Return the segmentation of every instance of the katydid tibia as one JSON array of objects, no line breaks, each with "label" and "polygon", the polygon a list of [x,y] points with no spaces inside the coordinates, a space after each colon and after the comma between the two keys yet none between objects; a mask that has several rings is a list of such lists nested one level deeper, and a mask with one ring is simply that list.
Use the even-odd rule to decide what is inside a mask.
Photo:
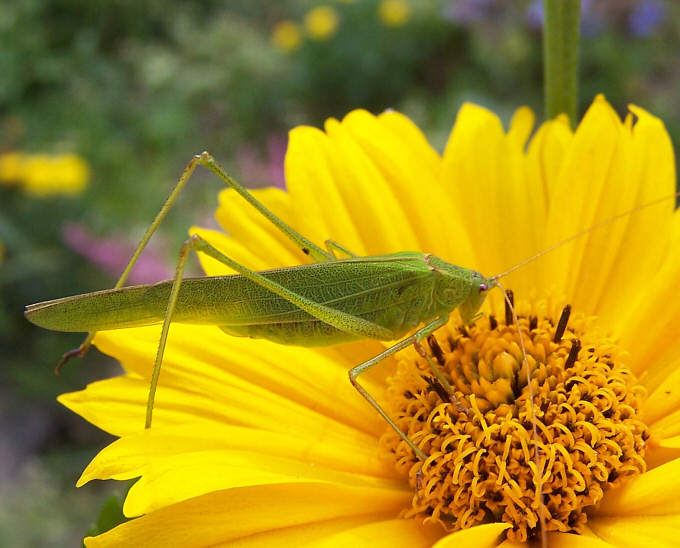
[{"label": "katydid tibia", "polygon": [[[29,321],[44,328],[61,331],[89,331],[88,336],[79,348],[65,354],[58,367],[71,357],[83,355],[89,347],[96,331],[163,323],[149,394],[145,427],[151,426],[155,393],[171,322],[216,325],[233,335],[267,339],[278,343],[305,346],[324,346],[361,339],[400,340],[379,354],[349,370],[350,382],[424,462],[427,456],[396,424],[357,380],[358,376],[412,343],[419,349],[421,341],[447,323],[451,313],[457,308],[464,323],[474,321],[488,293],[506,273],[488,278],[475,271],[448,263],[430,253],[406,252],[387,255],[359,257],[338,243],[327,241],[325,250],[305,238],[277,217],[223,170],[208,153],[204,152],[191,160],[169,197],[148,229],[119,280],[113,289],[28,305],[25,315]],[[261,213],[315,262],[310,264],[259,272],[248,269],[225,255],[197,235],[192,236],[182,245],[174,279],[152,285],[123,287],[129,273],[149,239],[198,165],[209,168]],[[236,275],[184,279],[183,272],[190,249],[212,257],[236,271]],[[547,251],[626,214],[621,214],[557,244]],[[428,360],[436,377],[438,372],[433,362]],[[347,256],[338,259],[336,251]]]}]

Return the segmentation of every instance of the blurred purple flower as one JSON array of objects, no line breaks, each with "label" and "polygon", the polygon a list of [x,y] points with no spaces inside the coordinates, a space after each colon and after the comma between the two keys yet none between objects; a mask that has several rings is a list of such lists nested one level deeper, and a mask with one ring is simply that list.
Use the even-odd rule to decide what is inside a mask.
[{"label": "blurred purple flower", "polygon": [[285,188],[285,179],[284,162],[288,144],[287,136],[273,135],[268,138],[267,146],[269,161],[269,170],[273,186]]},{"label": "blurred purple flower", "polygon": [[662,22],[666,14],[666,8],[661,2],[654,0],[646,0],[648,1],[639,2],[635,4],[628,20],[628,30],[633,36],[642,37],[648,36],[654,32]]},{"label": "blurred purple flower", "polygon": [[258,187],[273,186],[285,189],[284,159],[287,147],[287,139],[279,135],[271,135],[267,140],[267,151],[264,158],[253,146],[243,145],[237,150],[237,159],[243,179],[242,182],[249,187]]},{"label": "blurred purple flower", "polygon": [[543,26],[544,19],[544,15],[543,0],[536,0],[530,4],[526,10],[525,15],[528,26],[533,30],[541,30]]},{"label": "blurred purple flower", "polygon": [[[134,246],[124,241],[112,238],[97,238],[91,235],[80,225],[73,223],[66,223],[62,229],[62,240],[73,250],[83,256],[103,271],[116,278],[121,274],[125,266],[134,252]],[[150,284],[173,277],[173,272],[154,250],[147,247],[132,270],[128,279],[130,284]]]},{"label": "blurred purple flower", "polygon": [[[602,32],[607,22],[603,18],[603,13],[607,13],[603,5],[592,0],[583,0],[581,4],[581,10],[580,31],[585,36],[595,36]],[[544,9],[542,0],[535,0],[526,9],[525,16],[528,26],[534,30],[542,30],[544,23]]]},{"label": "blurred purple flower", "polygon": [[457,0],[453,0],[448,3],[444,9],[444,17],[449,21],[463,25],[473,23],[481,20],[487,18],[489,12],[494,6],[495,0],[469,0],[465,1]]}]

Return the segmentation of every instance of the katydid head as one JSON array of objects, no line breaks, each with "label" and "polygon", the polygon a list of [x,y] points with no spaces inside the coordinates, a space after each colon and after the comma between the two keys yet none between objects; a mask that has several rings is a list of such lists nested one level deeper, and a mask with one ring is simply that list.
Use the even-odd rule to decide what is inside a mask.
[{"label": "katydid head", "polygon": [[458,306],[458,310],[462,320],[467,325],[473,323],[479,315],[479,311],[485,300],[489,292],[495,285],[494,281],[475,271],[470,271],[470,290],[467,299]]},{"label": "katydid head", "polygon": [[495,281],[484,276],[479,272],[448,263],[434,256],[429,256],[428,261],[429,265],[441,275],[436,290],[436,297],[438,301],[444,308],[451,310],[458,308],[461,318],[465,324],[471,324],[475,319],[490,290],[496,285]]}]

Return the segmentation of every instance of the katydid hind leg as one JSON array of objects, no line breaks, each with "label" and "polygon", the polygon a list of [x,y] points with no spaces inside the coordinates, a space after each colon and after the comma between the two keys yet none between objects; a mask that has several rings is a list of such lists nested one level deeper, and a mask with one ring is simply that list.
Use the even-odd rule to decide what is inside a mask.
[{"label": "katydid hind leg", "polygon": [[295,244],[307,255],[316,262],[326,262],[334,259],[332,254],[324,250],[303,236],[274,214],[260,202],[224,170],[208,152],[203,152],[198,158],[199,163],[212,171],[226,184],[252,205],[256,209]]},{"label": "katydid hind leg", "polygon": [[[136,263],[151,237],[165,217],[179,195],[191,177],[196,167],[201,161],[201,157],[196,154],[190,161],[168,197],[152,222],[147,229],[126,266],[123,272],[112,289],[117,289],[123,286],[127,279],[132,269]],[[88,332],[84,341],[78,348],[65,353],[56,368],[57,375],[63,365],[69,360],[74,357],[82,357],[88,350],[97,331]]]},{"label": "katydid hind leg", "polygon": [[[151,237],[157,229],[192,175],[197,165],[202,165],[212,171],[228,186],[233,189],[271,222],[306,254],[317,262],[329,261],[334,259],[333,255],[308,240],[279,218],[256,199],[239,183],[228,174],[214,159],[207,151],[193,157],[190,161],[168,197],[143,236],[113,289],[122,287]],[[58,374],[62,366],[73,357],[82,357],[90,347],[96,331],[88,332],[85,339],[78,348],[66,352],[54,371]]]},{"label": "katydid hind leg", "polygon": [[450,316],[446,315],[438,318],[418,330],[412,335],[398,342],[376,356],[356,366],[349,371],[349,378],[351,383],[357,390],[376,410],[405,442],[410,446],[421,461],[425,461],[427,457],[406,434],[398,426],[389,416],[387,413],[377,402],[358,382],[357,377],[367,371],[379,363],[412,344],[418,344],[425,338],[447,323]]}]

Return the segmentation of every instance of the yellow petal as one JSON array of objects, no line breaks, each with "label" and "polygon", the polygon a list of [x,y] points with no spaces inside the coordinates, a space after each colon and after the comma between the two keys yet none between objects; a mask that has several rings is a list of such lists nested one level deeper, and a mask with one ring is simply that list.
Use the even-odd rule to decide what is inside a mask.
[{"label": "yellow petal", "polygon": [[[336,429],[344,436],[352,438],[362,435],[375,439],[386,428],[382,420],[348,383],[346,370],[341,366],[343,355],[335,350],[321,356],[312,350],[288,347],[229,337],[210,327],[218,335],[217,342],[212,341],[209,332],[195,326],[181,326],[188,330],[172,330],[154,409],[154,424],[158,426],[173,424],[204,422],[234,424],[308,436],[312,438],[323,437],[328,429]],[[156,328],[142,328],[120,332],[103,332],[98,335],[97,344],[105,351],[115,350],[126,366],[144,376],[139,378],[135,375],[91,384],[85,391],[61,396],[62,403],[106,431],[119,436],[143,429],[148,393],[148,377],[155,352],[157,332]],[[366,376],[365,387],[376,388],[372,376]],[[299,367],[291,367],[300,358],[299,351],[307,355]],[[230,341],[237,345],[232,352],[224,352]],[[204,346],[197,347],[193,341],[200,341]]]},{"label": "yellow petal", "polygon": [[588,536],[574,534],[560,533],[550,533],[547,535],[548,539],[548,546],[551,548],[615,548],[615,546],[599,538],[595,538]]},{"label": "yellow petal", "polygon": [[[289,239],[268,219],[252,206],[242,197],[231,189],[225,189],[219,193],[219,206],[216,211],[215,217],[225,231],[237,240],[244,242],[257,242],[265,246],[270,241],[269,245],[277,251],[283,251],[291,246]],[[264,188],[260,189],[248,189],[252,196],[286,224],[291,225],[295,222],[291,209],[290,195],[282,189],[276,188]],[[275,253],[270,259],[279,259]],[[280,244],[275,247],[274,242]]]},{"label": "yellow petal", "polygon": [[415,548],[420,547],[425,548],[431,546],[434,541],[442,535],[439,527],[432,528],[419,525],[413,520],[399,520],[373,521],[364,517],[357,518],[345,518],[265,532],[219,545],[225,547],[252,548],[288,547],[298,548],[302,545],[318,548],[326,547],[351,546],[392,547],[402,545]]},{"label": "yellow petal", "polygon": [[[460,111],[444,153],[442,176],[453,199],[459,207],[459,214],[475,246],[475,264],[462,266],[473,267],[488,276],[498,274],[532,255],[536,247],[535,236],[539,232],[530,211],[531,203],[525,198],[535,194],[529,186],[537,183],[536,179],[528,178],[523,149],[526,144],[518,138],[526,134],[526,130],[518,129],[512,136],[505,135],[499,118],[485,109],[466,103]],[[522,291],[525,283],[517,275],[511,283]],[[525,115],[519,115],[518,128],[526,124]]]},{"label": "yellow petal", "polygon": [[441,536],[441,529],[437,527],[429,527],[418,524],[413,520],[406,520],[395,519],[375,522],[360,526],[346,529],[331,536],[314,546],[333,548],[341,546],[364,546],[392,548],[396,546],[421,547],[425,548],[431,546],[434,541]]},{"label": "yellow petal", "polygon": [[[550,194],[557,184],[557,179],[561,171],[561,165],[568,150],[571,145],[573,137],[569,120],[565,115],[561,115],[554,119],[543,123],[537,130],[530,142],[527,152],[530,170],[530,174],[540,180],[540,185],[535,186],[540,198],[537,202],[536,212],[544,220],[548,207]],[[532,199],[532,196],[527,196],[527,199]]]},{"label": "yellow petal", "polygon": [[[621,344],[631,350],[633,361],[631,369],[639,376],[644,371],[650,377],[644,379],[645,385],[652,389],[656,388],[670,372],[676,370],[680,353],[680,299],[670,297],[680,275],[680,255],[676,252],[680,244],[680,211],[676,211],[671,218],[668,247],[665,251],[665,262],[651,278],[642,299],[634,310],[621,335]],[[655,237],[663,237],[662,234]]]},{"label": "yellow petal", "polygon": [[[210,546],[268,531],[306,524],[313,525],[329,520],[367,515],[372,516],[374,521],[382,521],[396,514],[409,499],[410,495],[388,490],[375,489],[369,492],[365,489],[319,483],[315,484],[291,484],[250,487],[219,491],[164,508],[145,516],[125,523],[102,535],[86,539],[86,547],[99,548],[119,546],[136,546],[172,548],[186,548]],[[301,526],[298,544],[305,542],[304,530]],[[358,490],[362,492],[362,497],[356,497]]]},{"label": "yellow petal", "polygon": [[491,548],[499,546],[503,536],[503,532],[510,528],[510,524],[498,523],[490,523],[476,526],[450,534],[443,538],[434,545],[433,548],[482,548],[487,547]]},{"label": "yellow petal", "polygon": [[[354,111],[341,122],[330,120],[326,122],[326,131],[334,154],[329,156],[336,187],[341,197],[351,223],[355,225],[364,242],[364,253],[377,254],[412,249],[416,250],[420,249],[415,232],[409,222],[409,211],[404,209],[410,206],[406,200],[400,200],[399,188],[391,188],[392,181],[388,178],[390,174],[383,172],[378,164],[380,156],[376,151],[364,149],[359,141],[355,138],[355,134],[380,132],[387,141],[386,145],[395,147],[399,145],[397,137],[388,132],[383,131],[377,119],[365,111]],[[400,173],[397,178],[404,179],[406,174]],[[357,195],[358,188],[361,194]]]},{"label": "yellow petal", "polygon": [[515,142],[517,146],[523,149],[528,141],[534,126],[535,120],[535,116],[532,110],[525,106],[517,109],[513,115],[508,133],[509,140]]},{"label": "yellow petal", "polygon": [[[555,186],[551,191],[551,204],[548,215],[545,239],[547,246],[562,241],[601,220],[608,218],[613,205],[618,208],[617,201],[630,204],[634,188],[629,182],[617,189],[616,196],[611,196],[613,186],[621,181],[610,172],[616,169],[618,177],[627,177],[630,170],[630,136],[623,131],[622,124],[613,110],[603,99],[594,102],[584,116],[578,127],[562,162],[552,168],[558,170]],[[559,294],[564,293],[570,300],[578,297],[575,302],[580,310],[592,311],[601,287],[600,280],[594,279],[593,271],[598,263],[590,266],[587,262],[596,252],[604,253],[602,242],[608,242],[610,230],[622,231],[620,226],[601,229],[580,238],[550,253],[551,279]],[[576,296],[575,287],[581,288]]]},{"label": "yellow petal", "polygon": [[613,490],[607,493],[597,513],[598,516],[623,516],[627,519],[632,516],[644,516],[680,514],[680,499],[677,495],[680,490],[680,460],[675,460],[648,471],[632,480],[621,488]]},{"label": "yellow petal", "polygon": [[[270,267],[269,260],[269,253],[264,252],[260,253],[260,248],[251,247],[247,247],[224,233],[198,227],[192,227],[189,233],[199,235],[224,254],[238,263],[256,271],[266,270]],[[234,270],[217,260],[202,253],[198,253],[198,257],[202,268],[208,276],[218,276],[235,274]],[[285,266],[300,264],[300,261],[289,263]],[[214,297],[218,299],[219,295]]]},{"label": "yellow petal", "polygon": [[[344,118],[342,127],[355,139],[380,175],[369,180],[364,188],[374,189],[379,181],[385,183],[385,187],[378,187],[382,193],[378,201],[390,213],[382,229],[395,235],[396,239],[393,245],[371,248],[373,252],[393,252],[406,250],[433,251],[458,264],[470,264],[472,248],[459,217],[457,205],[452,201],[447,188],[440,179],[441,160],[427,142],[422,134],[408,119],[394,112],[385,113],[378,117],[378,123],[364,111],[356,111]],[[357,201],[359,208],[363,205],[364,199]],[[373,236],[367,232],[372,241]]]},{"label": "yellow petal", "polygon": [[[253,270],[261,270],[289,266],[309,262],[308,257],[280,230],[268,219],[234,191],[227,189],[220,193],[219,198],[220,204],[216,212],[216,218],[228,235],[193,227],[190,232],[200,234],[231,258]],[[289,193],[277,188],[251,189],[251,194],[283,222],[294,228],[296,223],[292,211]],[[227,267],[201,254],[201,263],[208,275],[232,273]],[[324,242],[313,242],[322,247]]]},{"label": "yellow petal", "polygon": [[[348,210],[347,198],[343,195],[339,186],[343,183],[337,179],[334,164],[341,161],[328,136],[318,129],[307,127],[299,127],[291,131],[285,162],[286,179],[299,231],[312,241],[323,241],[333,239],[359,255],[366,255],[366,248]],[[355,194],[351,200],[357,200]],[[370,210],[370,203],[366,209]]]},{"label": "yellow petal", "polygon": [[409,118],[398,112],[389,110],[380,114],[378,118],[382,126],[383,126],[394,135],[398,135],[403,144],[404,148],[414,155],[423,166],[430,166],[431,169],[440,170],[441,157],[432,147],[429,143],[427,138],[423,133]]},{"label": "yellow petal", "polygon": [[[616,187],[629,184],[637,190],[632,202],[626,201],[608,211],[606,215],[664,198],[663,203],[635,212],[613,224],[610,232],[608,228],[599,230],[598,237],[605,238],[608,232],[610,238],[606,250],[616,250],[608,271],[606,260],[601,251],[591,257],[589,263],[597,267],[590,270],[601,272],[599,295],[596,306],[598,316],[604,325],[628,325],[636,319],[643,320],[635,311],[637,304],[649,298],[645,291],[656,290],[653,277],[668,258],[672,218],[675,201],[672,197],[676,182],[673,146],[662,121],[639,108],[631,107],[638,119],[632,130],[632,141],[628,142],[628,130],[623,132],[627,148],[623,153],[632,157],[631,173],[610,172],[609,179],[623,177]],[[608,203],[619,201],[621,197],[603,196]],[[640,330],[650,324],[639,322]],[[583,283],[597,284],[588,278]],[[624,160],[620,169],[628,169]]]},{"label": "yellow petal", "polygon": [[259,453],[228,450],[216,451],[212,450],[173,455],[162,459],[154,459],[147,467],[143,475],[131,488],[125,500],[124,511],[126,516],[137,516],[212,492],[250,486],[303,483],[303,484],[324,483],[357,488],[356,497],[361,498],[364,490],[384,489],[401,492],[405,500],[410,500],[409,490],[402,481],[395,479],[389,480],[331,470],[310,462]]},{"label": "yellow petal", "polygon": [[644,402],[643,407],[645,414],[645,421],[648,425],[652,426],[655,421],[663,419],[674,412],[680,410],[680,368],[676,368],[672,371],[666,373],[660,385],[649,394],[648,399]]},{"label": "yellow petal", "polygon": [[[161,374],[162,381],[157,394],[155,415],[159,425],[165,421],[168,413],[176,414],[169,402],[191,414],[243,425],[265,424],[271,430],[291,428],[299,432],[305,429],[322,430],[334,421],[376,436],[385,429],[382,420],[353,388],[347,378],[347,371],[359,362],[364,352],[354,352],[357,362],[343,360],[339,352],[280,345],[266,341],[232,337],[213,327],[174,324],[171,328]],[[157,348],[159,328],[155,327],[99,332],[95,343],[104,352],[115,353],[127,369],[144,378],[149,379]],[[365,386],[372,393],[380,392],[370,377],[366,377]],[[375,375],[386,374],[389,368],[383,369],[381,363]],[[144,397],[139,400],[140,406],[146,406]]]},{"label": "yellow petal", "polygon": [[680,516],[676,515],[655,516],[651,515],[647,516],[603,517],[598,516],[590,520],[591,527],[596,533],[616,547],[623,548],[638,548],[642,546],[648,546],[656,548],[668,548],[677,547],[680,536]]},{"label": "yellow petal", "polygon": [[680,435],[680,410],[676,410],[658,418],[652,425],[652,436],[658,440],[662,440],[679,435]]},{"label": "yellow petal", "polygon": [[115,436],[123,436],[139,430],[143,428],[145,408],[141,403],[148,393],[148,381],[126,376],[89,384],[85,390],[60,395],[57,399],[63,405],[99,428]]},{"label": "yellow petal", "polygon": [[78,482],[78,487],[93,479],[127,479],[142,476],[153,462],[177,455],[219,450],[230,450],[295,459],[331,470],[383,478],[394,478],[395,472],[379,459],[370,439],[357,432],[355,437],[344,436],[335,430],[327,431],[323,438],[315,439],[309,436],[295,436],[288,433],[271,432],[266,430],[216,424],[199,424],[193,424],[146,429],[123,437],[103,449],[86,468]]},{"label": "yellow petal", "polygon": [[[533,244],[532,255],[547,249],[547,244],[542,234],[545,227],[550,202],[549,198],[550,194],[555,187],[561,164],[573,138],[567,116],[560,116],[553,120],[546,122],[540,126],[530,141],[526,154],[526,175],[530,191],[526,192],[524,197],[527,201],[531,212],[531,216],[535,229],[532,240]],[[529,282],[534,281],[535,287],[542,288],[549,288],[553,286],[552,277],[550,271],[550,252],[546,257],[538,258],[520,269],[518,274],[523,278],[529,278]],[[517,259],[523,260],[529,257]]]},{"label": "yellow petal", "polygon": [[[667,432],[661,431],[655,426],[652,430],[652,440],[656,440],[657,445],[649,449],[645,456],[645,461],[647,464],[647,469],[650,470],[676,459],[680,459],[680,435],[676,435],[671,437],[665,437]],[[680,422],[680,415],[677,420]],[[675,430],[680,430],[679,428]]]}]

